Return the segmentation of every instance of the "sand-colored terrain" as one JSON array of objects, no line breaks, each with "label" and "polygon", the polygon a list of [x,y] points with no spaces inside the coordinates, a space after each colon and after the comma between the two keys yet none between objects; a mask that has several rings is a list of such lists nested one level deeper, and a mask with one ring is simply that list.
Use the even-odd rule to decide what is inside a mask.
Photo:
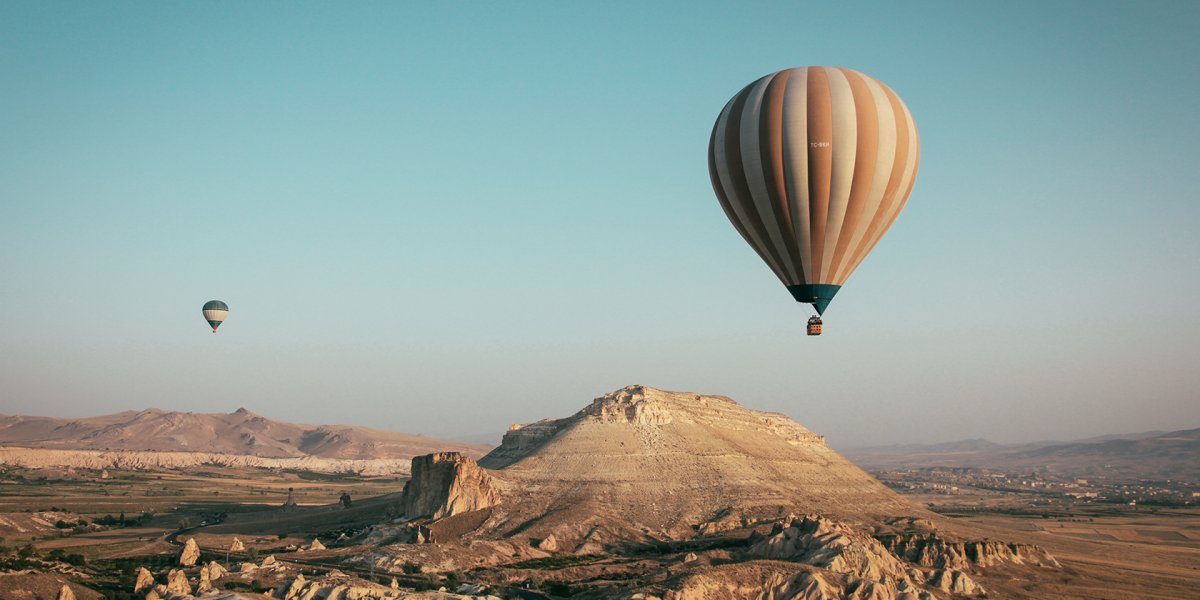
[{"label": "sand-colored terrain", "polygon": [[[1190,598],[1200,585],[1200,511],[1105,504],[1045,504],[1035,492],[1016,494],[985,488],[902,496],[827,447],[821,437],[780,414],[749,410],[728,398],[631,386],[596,399],[572,416],[512,428],[500,446],[477,463],[462,452],[441,452],[413,458],[410,479],[214,463],[179,468],[165,463],[135,463],[132,469],[0,466],[0,533],[9,549],[0,558],[19,573],[0,583],[9,594],[51,589],[60,578],[116,598],[184,598],[186,593],[205,598],[431,597],[426,590],[447,589],[440,597],[627,598],[654,600],[872,598],[879,600],[942,600],[952,598]],[[178,565],[185,542],[194,545],[195,565]]]},{"label": "sand-colored terrain", "polygon": [[[407,460],[413,456],[439,451],[452,450],[473,456],[484,454],[490,447],[439,439],[421,435],[385,431],[359,426],[333,425],[303,425],[268,419],[243,408],[231,413],[195,413],[148,409],[80,419],[0,415],[0,447],[132,452],[130,461],[157,462],[166,467],[187,466],[170,462],[189,459],[168,457],[156,458],[144,453],[154,452],[270,458],[318,458],[344,460]],[[245,458],[238,458],[239,466],[269,466],[247,464]]]}]

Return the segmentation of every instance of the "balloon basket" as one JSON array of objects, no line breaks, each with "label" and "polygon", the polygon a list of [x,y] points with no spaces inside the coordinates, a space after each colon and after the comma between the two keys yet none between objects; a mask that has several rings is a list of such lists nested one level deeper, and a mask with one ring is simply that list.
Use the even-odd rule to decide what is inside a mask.
[{"label": "balloon basket", "polygon": [[807,327],[807,335],[812,336],[816,336],[821,335],[823,324],[822,320],[819,317],[815,316],[808,320]]}]

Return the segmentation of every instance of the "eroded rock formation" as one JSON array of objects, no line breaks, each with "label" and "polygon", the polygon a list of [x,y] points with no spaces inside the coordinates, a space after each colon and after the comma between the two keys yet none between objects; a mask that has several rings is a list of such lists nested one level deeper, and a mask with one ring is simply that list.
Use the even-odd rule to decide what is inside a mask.
[{"label": "eroded rock formation", "polygon": [[569,565],[554,573],[559,581],[609,582],[586,588],[593,597],[674,600],[802,598],[919,600],[987,594],[978,581],[993,564],[1056,567],[1055,559],[1034,546],[972,539],[922,507],[915,506],[828,447],[822,438],[783,415],[746,409],[729,398],[630,386],[602,396],[572,416],[510,428],[501,445],[477,463],[452,452],[413,458],[412,478],[401,497],[407,520],[377,526],[363,538],[368,542],[396,544],[386,562],[397,568],[417,558],[425,573],[470,570],[478,577],[506,585],[544,575],[524,564],[545,560]]},{"label": "eroded rock formation", "polygon": [[948,541],[936,532],[879,535],[879,540],[891,552],[907,561],[926,567],[963,570],[975,567],[986,567],[1001,563],[1028,564],[1042,566],[1058,567],[1059,563],[1043,549],[1033,545],[1002,542],[993,540],[973,541]]},{"label": "eroded rock formation", "polygon": [[177,563],[182,566],[194,566],[200,557],[200,550],[197,545],[194,538],[189,538],[182,549]]},{"label": "eroded rock formation", "polygon": [[404,513],[410,517],[427,516],[438,519],[485,508],[495,505],[499,498],[499,493],[490,476],[473,460],[459,452],[442,452],[412,458],[412,475],[403,492],[402,505]]},{"label": "eroded rock formation", "polygon": [[215,581],[226,575],[229,572],[221,565],[215,561],[210,561],[205,568],[207,570],[210,581]]},{"label": "eroded rock formation", "polygon": [[169,571],[167,577],[166,592],[169,594],[180,594],[187,595],[192,593],[192,589],[190,584],[184,571],[174,569]]},{"label": "eroded rock formation", "polygon": [[148,589],[154,585],[154,579],[152,574],[144,567],[139,567],[137,571],[133,591],[135,593]]},{"label": "eroded rock formation", "polygon": [[751,538],[751,542],[743,555],[748,558],[759,558],[800,562],[838,573],[852,575],[857,578],[878,581],[909,580],[909,567],[869,534],[846,525],[816,516],[811,515],[788,523],[776,523],[771,535]]}]

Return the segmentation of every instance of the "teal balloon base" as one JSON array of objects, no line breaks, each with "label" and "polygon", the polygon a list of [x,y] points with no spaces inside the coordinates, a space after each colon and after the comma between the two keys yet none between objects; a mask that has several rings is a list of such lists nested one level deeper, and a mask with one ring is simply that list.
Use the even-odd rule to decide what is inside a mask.
[{"label": "teal balloon base", "polygon": [[813,305],[820,316],[842,286],[830,284],[802,284],[787,286],[787,288],[798,302],[814,304]]}]

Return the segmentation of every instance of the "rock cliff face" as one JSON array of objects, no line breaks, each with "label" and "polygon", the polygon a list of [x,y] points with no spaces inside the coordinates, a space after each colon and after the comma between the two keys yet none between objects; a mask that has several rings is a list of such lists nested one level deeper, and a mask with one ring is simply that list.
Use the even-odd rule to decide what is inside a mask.
[{"label": "rock cliff face", "polygon": [[529,424],[513,424],[503,437],[501,446],[494,449],[480,461],[480,465],[493,469],[500,469],[514,462],[535,451],[552,438],[571,422],[566,419],[557,420],[551,419],[544,420]]},{"label": "rock cliff face", "polygon": [[1040,547],[1027,544],[1008,543],[994,540],[972,541],[948,541],[935,532],[879,535],[880,542],[891,552],[907,561],[926,567],[963,570],[975,567],[987,567],[1002,563],[1027,564],[1042,566],[1058,567],[1060,563]]},{"label": "rock cliff face", "polygon": [[412,478],[405,486],[402,499],[403,512],[410,517],[426,516],[437,519],[490,507],[496,504],[499,498],[499,493],[490,476],[471,459],[458,452],[446,452],[414,457],[411,466]]}]

